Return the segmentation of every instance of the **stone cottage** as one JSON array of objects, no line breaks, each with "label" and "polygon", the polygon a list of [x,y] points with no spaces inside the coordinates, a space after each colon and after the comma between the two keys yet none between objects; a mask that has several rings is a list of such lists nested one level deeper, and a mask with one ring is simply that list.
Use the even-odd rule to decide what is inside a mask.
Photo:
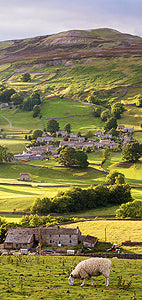
[{"label": "stone cottage", "polygon": [[29,173],[20,173],[20,180],[23,181],[30,181],[30,177]]},{"label": "stone cottage", "polygon": [[26,248],[32,248],[34,244],[38,244],[39,242],[43,245],[58,246],[64,245],[73,246],[78,245],[81,240],[81,233],[78,227],[74,229],[75,228],[63,228],[59,227],[55,228],[40,226],[41,227],[32,228],[26,227],[28,228],[9,228],[8,231],[6,238],[4,242],[4,247],[7,249],[11,249],[11,248],[15,249]]}]

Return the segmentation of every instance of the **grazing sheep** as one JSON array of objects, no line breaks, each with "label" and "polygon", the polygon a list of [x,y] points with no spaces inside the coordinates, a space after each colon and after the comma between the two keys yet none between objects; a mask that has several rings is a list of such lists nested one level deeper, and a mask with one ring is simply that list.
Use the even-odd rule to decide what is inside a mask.
[{"label": "grazing sheep", "polygon": [[111,265],[111,261],[109,259],[103,258],[90,258],[79,263],[72,272],[69,277],[69,285],[73,285],[74,283],[75,278],[78,278],[83,279],[81,286],[83,286],[87,277],[90,277],[92,284],[93,287],[94,283],[92,277],[92,276],[96,276],[103,275],[105,278],[105,283],[107,287],[109,284],[109,277]]}]

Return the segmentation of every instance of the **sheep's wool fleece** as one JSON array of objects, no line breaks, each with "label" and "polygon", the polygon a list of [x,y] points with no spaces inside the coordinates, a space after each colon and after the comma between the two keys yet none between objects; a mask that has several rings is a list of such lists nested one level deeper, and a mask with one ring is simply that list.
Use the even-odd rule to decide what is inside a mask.
[{"label": "sheep's wool fleece", "polygon": [[89,276],[98,276],[102,274],[104,277],[108,278],[110,273],[111,262],[109,259],[103,258],[92,258],[85,260],[79,263],[76,267],[71,273],[74,278],[86,278]]}]

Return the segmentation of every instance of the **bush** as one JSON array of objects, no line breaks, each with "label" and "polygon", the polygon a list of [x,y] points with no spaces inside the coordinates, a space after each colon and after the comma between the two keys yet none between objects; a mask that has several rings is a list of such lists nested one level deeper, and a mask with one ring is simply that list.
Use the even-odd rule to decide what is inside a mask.
[{"label": "bush", "polygon": [[116,210],[116,217],[119,218],[142,218],[142,201],[136,200],[135,201],[126,203],[127,204],[122,204],[119,209]]}]

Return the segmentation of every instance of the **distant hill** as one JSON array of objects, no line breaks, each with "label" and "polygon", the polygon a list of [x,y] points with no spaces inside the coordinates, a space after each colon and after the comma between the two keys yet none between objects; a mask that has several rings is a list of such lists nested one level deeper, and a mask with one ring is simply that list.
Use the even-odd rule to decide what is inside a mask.
[{"label": "distant hill", "polygon": [[128,34],[124,34],[112,29],[103,28],[105,29],[79,30],[75,30],[67,31],[56,34],[43,36],[39,36],[32,38],[25,39],[0,42],[0,63],[11,62],[30,59],[31,60],[36,60],[36,62],[44,62],[52,64],[55,60],[59,61],[63,59],[68,60],[81,59],[92,57],[112,57],[124,55],[129,55],[133,54],[138,56],[142,54],[142,38],[132,35]]}]

